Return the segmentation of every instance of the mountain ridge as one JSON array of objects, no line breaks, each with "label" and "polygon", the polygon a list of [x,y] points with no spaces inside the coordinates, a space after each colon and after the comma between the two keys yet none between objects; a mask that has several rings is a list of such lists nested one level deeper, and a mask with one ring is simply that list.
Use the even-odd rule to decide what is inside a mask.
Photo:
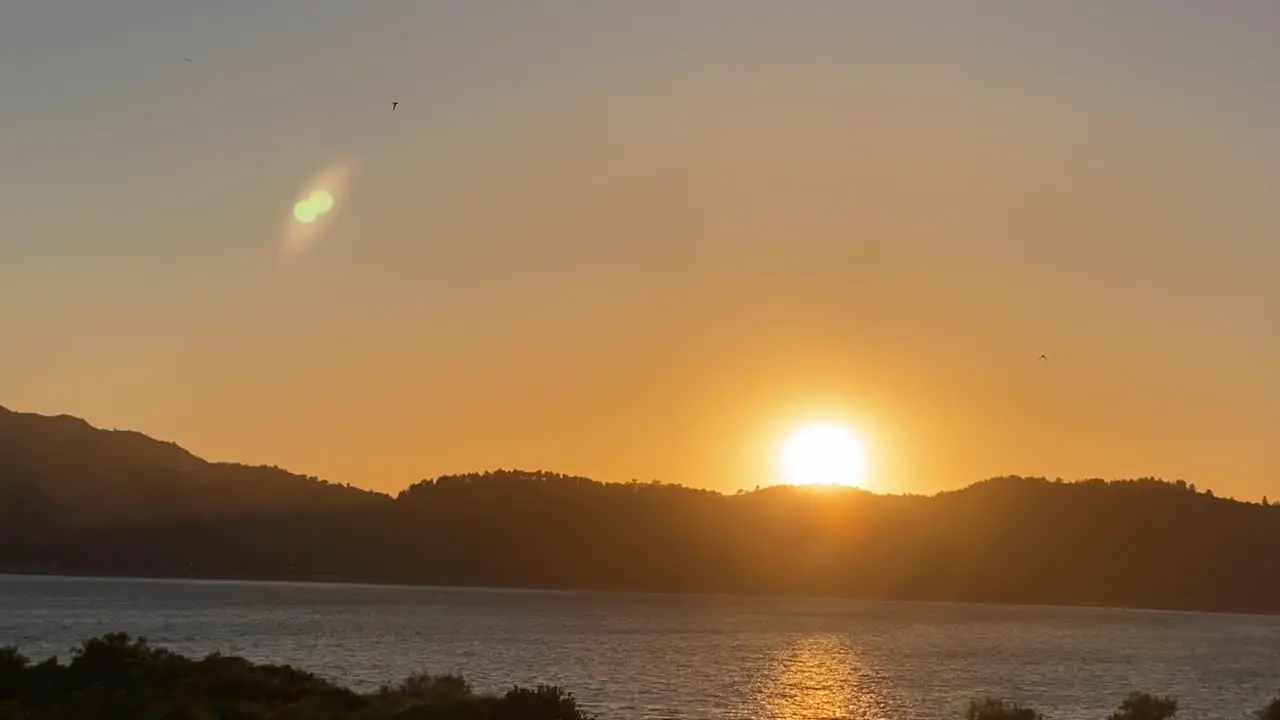
[{"label": "mountain ridge", "polygon": [[501,470],[420,480],[391,498],[272,468],[196,462],[188,469],[148,463],[156,456],[184,464],[172,450],[136,454],[137,436],[91,434],[93,441],[54,442],[64,430],[75,439],[84,427],[41,416],[42,420],[0,423],[0,572],[298,580],[655,592],[838,596],[868,599],[1056,604],[1094,604],[1184,610],[1280,613],[1280,507],[1216,497],[1184,482],[1147,478],[1069,482],[1018,476],[993,478],[931,496],[875,494],[856,490],[822,491],[781,486],[731,494],[660,483],[609,483],[547,471]]},{"label": "mountain ridge", "polygon": [[179,519],[224,516],[311,506],[323,507],[387,496],[291,473],[278,468],[206,461],[175,443],[154,438],[136,431],[98,428],[82,418],[69,415],[44,415],[3,410],[0,414],[0,521],[28,526],[42,523],[53,530],[115,527]]}]

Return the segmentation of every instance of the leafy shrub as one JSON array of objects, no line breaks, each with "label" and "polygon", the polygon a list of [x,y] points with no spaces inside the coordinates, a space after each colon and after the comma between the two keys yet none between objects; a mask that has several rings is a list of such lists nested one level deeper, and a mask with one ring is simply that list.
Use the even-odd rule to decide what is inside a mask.
[{"label": "leafy shrub", "polygon": [[1130,693],[1117,710],[1110,716],[1109,720],[1166,720],[1176,714],[1177,708],[1177,702],[1174,698],[1156,696],[1144,693]]},{"label": "leafy shrub", "polygon": [[1280,720],[1280,696],[1269,702],[1267,705],[1255,712],[1255,716],[1256,720]]},{"label": "leafy shrub", "polygon": [[966,713],[966,720],[1042,720],[1041,714],[1031,709],[996,698],[988,698],[972,701]]},{"label": "leafy shrub", "polygon": [[15,649],[0,649],[0,720],[318,720],[589,720],[570,695],[555,687],[516,688],[500,697],[476,694],[461,676],[416,674],[397,685],[370,694],[358,694],[291,666],[257,665],[244,659],[213,654],[195,661],[123,634],[110,634],[84,642],[65,666],[52,659],[34,666]]},{"label": "leafy shrub", "polygon": [[493,720],[583,720],[590,717],[578,709],[576,700],[573,695],[555,686],[540,684],[533,690],[515,687],[506,693],[494,706]]}]

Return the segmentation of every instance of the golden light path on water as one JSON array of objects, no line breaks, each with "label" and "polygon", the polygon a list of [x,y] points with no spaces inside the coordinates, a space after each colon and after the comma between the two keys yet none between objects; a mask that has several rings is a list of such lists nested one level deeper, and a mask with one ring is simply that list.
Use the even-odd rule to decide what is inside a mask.
[{"label": "golden light path on water", "polygon": [[325,234],[336,217],[342,203],[343,194],[349,184],[354,166],[351,160],[341,160],[328,165],[309,179],[303,186],[281,233],[280,248],[282,256],[286,259],[298,257],[310,251]]},{"label": "golden light path on water", "polygon": [[770,675],[756,690],[757,705],[753,714],[762,720],[890,720],[890,710],[883,694],[885,679],[862,659],[846,639],[837,636],[818,634],[797,638],[787,647],[774,654]]}]

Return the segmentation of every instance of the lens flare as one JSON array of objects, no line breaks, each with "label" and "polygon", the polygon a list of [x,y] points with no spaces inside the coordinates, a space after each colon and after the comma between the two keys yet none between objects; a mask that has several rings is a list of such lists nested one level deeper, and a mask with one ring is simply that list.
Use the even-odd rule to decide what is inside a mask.
[{"label": "lens flare", "polygon": [[303,224],[310,224],[329,212],[334,204],[334,199],[331,193],[323,189],[319,189],[314,191],[306,198],[295,203],[293,210],[294,219]]},{"label": "lens flare", "polygon": [[309,200],[303,200],[295,204],[293,211],[294,218],[299,222],[305,224],[309,224],[315,221],[319,214],[317,210]]},{"label": "lens flare", "polygon": [[314,191],[308,198],[308,201],[318,214],[324,214],[329,212],[332,208],[334,203],[334,199],[331,193],[322,189]]},{"label": "lens flare", "polygon": [[353,169],[353,162],[344,160],[329,165],[316,174],[304,184],[300,199],[294,202],[291,215],[282,232],[280,244],[281,253],[286,259],[306,254],[323,237],[336,216],[341,205],[339,201],[349,182]]}]

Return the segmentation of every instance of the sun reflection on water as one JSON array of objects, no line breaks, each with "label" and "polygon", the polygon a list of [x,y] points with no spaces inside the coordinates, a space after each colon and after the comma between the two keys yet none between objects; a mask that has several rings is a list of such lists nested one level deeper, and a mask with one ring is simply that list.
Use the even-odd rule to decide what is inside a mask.
[{"label": "sun reflection on water", "polygon": [[889,705],[883,693],[885,678],[843,638],[830,635],[810,635],[798,639],[771,658],[772,670],[766,680],[758,687],[757,701],[763,720],[890,720]]}]

